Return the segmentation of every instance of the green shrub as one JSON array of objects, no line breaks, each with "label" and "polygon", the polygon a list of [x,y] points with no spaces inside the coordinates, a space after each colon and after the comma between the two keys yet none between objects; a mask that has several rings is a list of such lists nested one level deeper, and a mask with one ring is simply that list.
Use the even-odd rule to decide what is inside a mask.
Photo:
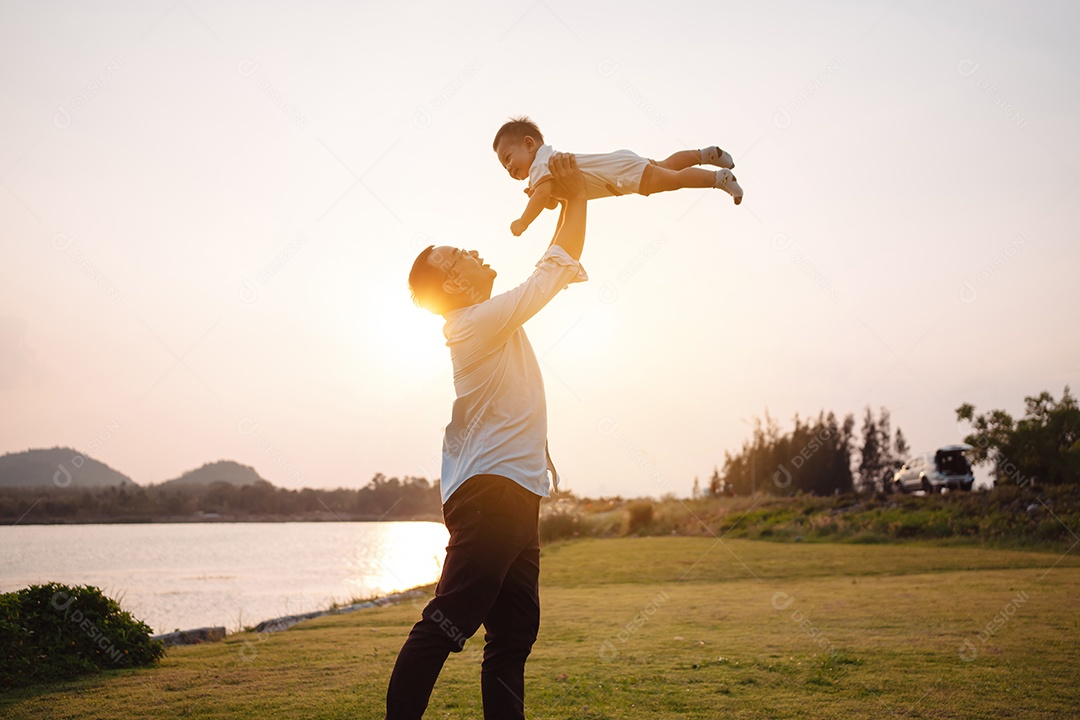
[{"label": "green shrub", "polygon": [[1065,538],[1068,531],[1065,525],[1056,519],[1045,519],[1040,521],[1035,531],[1034,536],[1036,540],[1045,541],[1057,541]]},{"label": "green shrub", "polygon": [[164,655],[163,643],[150,639],[151,629],[144,623],[137,620],[94,586],[70,586],[49,582],[0,595],[0,689],[9,689],[37,683],[57,681],[109,669],[151,665]]}]

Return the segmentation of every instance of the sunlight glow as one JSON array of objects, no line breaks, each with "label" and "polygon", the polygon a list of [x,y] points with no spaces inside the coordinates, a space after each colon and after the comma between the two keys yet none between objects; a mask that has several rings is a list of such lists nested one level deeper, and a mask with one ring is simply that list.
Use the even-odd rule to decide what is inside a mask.
[{"label": "sunlight glow", "polygon": [[441,318],[415,306],[406,298],[394,297],[392,301],[368,305],[358,315],[356,325],[357,339],[364,348],[364,354],[380,373],[384,373],[395,381],[414,382],[417,377],[439,370],[446,365],[448,356],[441,330],[443,322]]},{"label": "sunlight glow", "polygon": [[380,524],[379,548],[356,548],[354,557],[347,562],[354,572],[353,577],[346,580],[346,584],[355,589],[354,595],[360,597],[396,592],[433,582],[440,574],[445,556],[445,549],[432,553],[431,548],[434,543],[448,541],[449,535],[444,525],[437,523],[406,523],[392,522]]}]

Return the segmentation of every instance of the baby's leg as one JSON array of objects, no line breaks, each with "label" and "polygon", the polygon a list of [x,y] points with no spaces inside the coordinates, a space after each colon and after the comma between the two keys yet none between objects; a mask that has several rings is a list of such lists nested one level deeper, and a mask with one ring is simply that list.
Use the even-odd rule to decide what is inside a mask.
[{"label": "baby's leg", "polygon": [[668,170],[677,171],[692,167],[701,164],[700,150],[684,150],[675,153],[664,160],[657,163],[657,166]]},{"label": "baby's leg", "polygon": [[710,188],[714,186],[716,179],[716,171],[693,167],[687,167],[676,170],[665,167],[662,162],[652,168],[647,189],[650,194],[686,188]]},{"label": "baby's leg", "polygon": [[730,154],[716,146],[712,146],[696,150],[685,150],[674,153],[664,160],[657,163],[660,167],[677,171],[699,165],[706,164],[724,168],[734,168],[734,163]]},{"label": "baby's leg", "polygon": [[716,188],[721,189],[731,194],[736,204],[740,204],[743,196],[742,188],[738,184],[733,174],[728,169],[712,170],[707,170],[703,168],[692,167],[679,170],[671,170],[658,164],[652,167],[648,182],[648,187],[643,189],[643,194],[650,194],[687,188]]}]

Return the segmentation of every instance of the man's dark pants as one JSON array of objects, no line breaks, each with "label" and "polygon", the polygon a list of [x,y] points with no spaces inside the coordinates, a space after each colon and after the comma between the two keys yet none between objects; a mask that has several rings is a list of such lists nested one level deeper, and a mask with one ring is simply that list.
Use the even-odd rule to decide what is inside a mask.
[{"label": "man's dark pants", "polygon": [[412,720],[422,717],[436,679],[449,653],[462,651],[465,641],[483,624],[485,628],[481,683],[485,719],[512,720],[524,718],[524,666],[539,629],[540,610],[538,592],[539,564],[538,514],[540,497],[511,480],[497,475],[479,475],[469,478],[443,505],[444,520],[451,537],[435,596],[422,612],[422,619],[412,629],[397,658],[387,693],[387,720]]}]

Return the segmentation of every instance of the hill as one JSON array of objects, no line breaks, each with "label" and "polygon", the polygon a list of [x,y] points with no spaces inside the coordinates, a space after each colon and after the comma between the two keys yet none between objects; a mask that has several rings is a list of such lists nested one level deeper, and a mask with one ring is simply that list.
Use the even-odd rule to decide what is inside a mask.
[{"label": "hill", "polygon": [[239,487],[261,483],[267,483],[253,468],[233,461],[218,461],[212,463],[208,463],[197,469],[189,471],[176,478],[166,481],[161,485],[170,487],[192,485],[210,485],[221,481],[232,486]]},{"label": "hill", "polygon": [[108,466],[73,449],[56,447],[49,449],[34,449],[0,456],[0,487],[49,487],[68,488],[132,487],[136,485],[132,479]]}]

